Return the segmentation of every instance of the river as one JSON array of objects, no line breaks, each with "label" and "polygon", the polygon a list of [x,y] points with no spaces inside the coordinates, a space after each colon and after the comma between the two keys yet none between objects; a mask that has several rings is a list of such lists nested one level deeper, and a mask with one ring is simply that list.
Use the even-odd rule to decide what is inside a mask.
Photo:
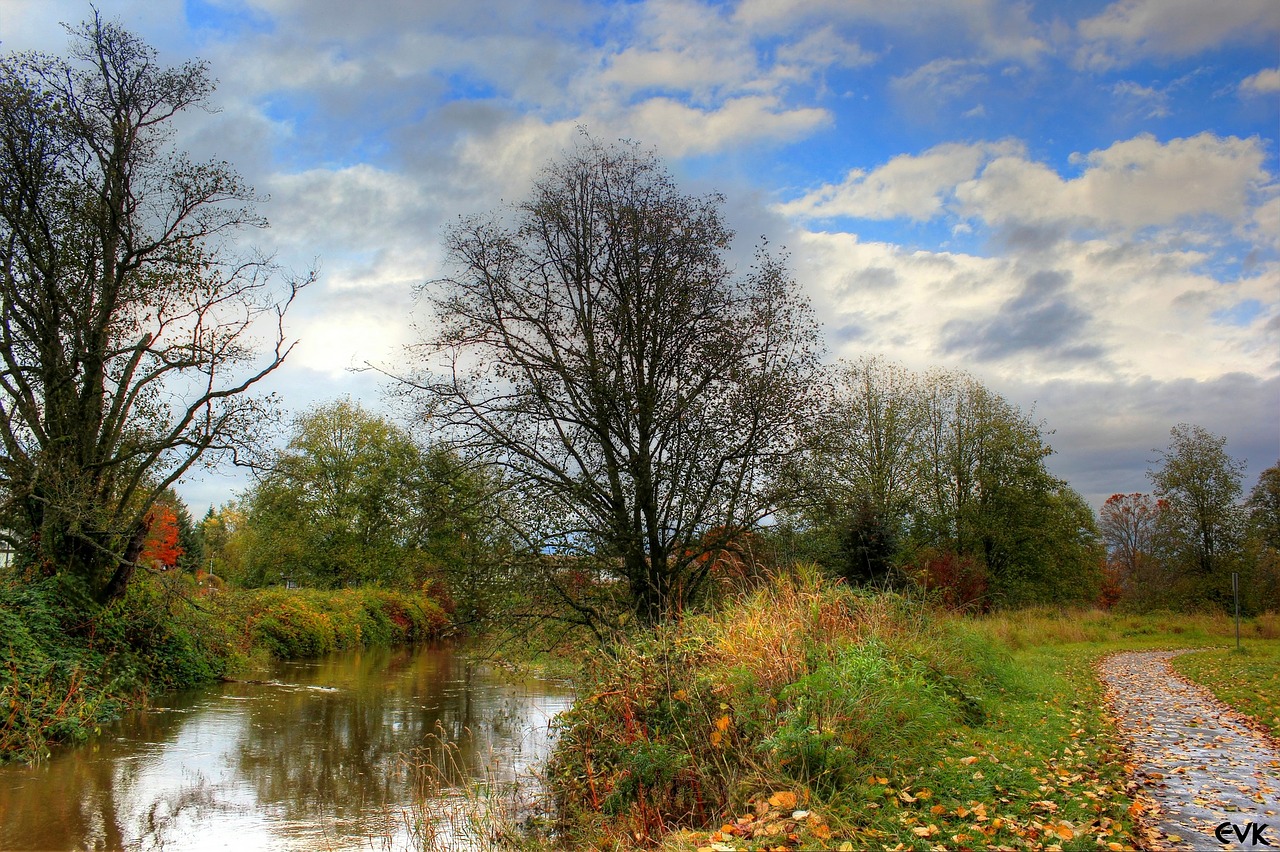
[{"label": "river", "polygon": [[570,705],[571,693],[566,685],[532,678],[515,679],[471,661],[458,649],[442,646],[368,650],[276,664],[261,684],[233,683],[159,696],[149,710],[129,714],[83,746],[62,749],[37,766],[0,766],[0,849],[272,849],[398,849],[421,845],[433,830],[444,837],[443,846],[463,846],[464,815],[477,809],[476,798],[460,794],[482,779],[509,793],[512,784],[535,789],[534,772],[550,750],[550,718]]}]

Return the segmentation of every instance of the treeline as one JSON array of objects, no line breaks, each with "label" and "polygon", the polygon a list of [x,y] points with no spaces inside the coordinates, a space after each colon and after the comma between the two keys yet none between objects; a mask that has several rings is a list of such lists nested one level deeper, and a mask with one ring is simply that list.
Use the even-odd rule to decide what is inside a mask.
[{"label": "treeline", "polygon": [[1154,490],[1150,493],[1115,494],[1106,501],[1099,512],[1099,530],[1109,549],[1103,603],[1120,603],[1136,609],[1234,609],[1237,588],[1243,614],[1248,615],[1280,608],[1280,463],[1263,471],[1246,500],[1242,501],[1244,464],[1227,454],[1224,439],[1194,425],[1180,424],[1172,429],[1169,447],[1159,453],[1159,466],[1148,472]]},{"label": "treeline", "polygon": [[252,589],[277,585],[332,589],[363,585],[430,591],[463,621],[470,621],[491,607],[502,565],[513,547],[502,526],[504,499],[498,472],[466,463],[456,452],[441,444],[423,445],[393,423],[346,399],[320,405],[295,418],[288,444],[265,463],[256,483],[233,501],[208,512],[199,525],[205,568],[220,582]]},{"label": "treeline", "polygon": [[984,608],[1042,603],[1089,603],[1100,589],[1102,554],[1090,507],[1066,482],[1050,474],[1044,461],[1052,452],[1044,438],[1044,426],[964,372],[935,371],[919,374],[877,357],[838,365],[828,373],[827,391],[793,467],[788,472],[792,484],[782,515],[784,522],[779,534],[793,536],[797,556],[815,560],[857,584],[892,586],[914,584],[936,592],[947,604]]}]

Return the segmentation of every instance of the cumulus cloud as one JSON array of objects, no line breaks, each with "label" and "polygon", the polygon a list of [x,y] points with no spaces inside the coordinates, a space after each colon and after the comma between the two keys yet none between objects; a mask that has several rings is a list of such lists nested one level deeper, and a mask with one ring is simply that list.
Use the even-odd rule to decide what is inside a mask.
[{"label": "cumulus cloud", "polygon": [[778,206],[781,213],[809,218],[847,216],[871,219],[904,218],[921,221],[940,215],[958,185],[973,178],[984,163],[998,156],[1016,156],[1023,148],[1016,141],[986,144],[970,144],[950,143],[934,147],[918,155],[901,155],[869,172],[858,168],[850,171],[841,183],[821,187],[795,200]]},{"label": "cumulus cloud", "polygon": [[1271,0],[1236,0],[1226,3],[1207,3],[1202,0],[1119,0],[1094,17],[1080,21],[1077,28],[1082,44],[1076,55],[1077,64],[1099,70],[1126,65],[1151,57],[1183,57],[1219,47],[1237,40],[1260,41],[1280,32],[1280,6]]},{"label": "cumulus cloud", "polygon": [[1241,93],[1245,95],[1263,95],[1280,92],[1280,68],[1263,69],[1255,74],[1248,77],[1242,81],[1239,88]]},{"label": "cumulus cloud", "polygon": [[871,170],[853,169],[840,184],[825,185],[778,207],[784,214],[809,218],[846,216],[870,219],[903,218],[924,221],[948,214],[1006,228],[1038,229],[1040,237],[1053,233],[1055,224],[1093,230],[1118,228],[1131,231],[1211,217],[1236,225],[1250,221],[1259,202],[1258,193],[1272,178],[1264,167],[1266,153],[1260,140],[1202,134],[1162,143],[1147,133],[1086,154],[1073,155],[1072,162],[1083,169],[1076,177],[1064,177],[1050,166],[1029,158],[1024,146],[1015,141],[938,145],[918,155],[901,155]]},{"label": "cumulus cloud", "polygon": [[1263,166],[1265,154],[1259,139],[1221,138],[1210,132],[1162,143],[1147,133],[1072,159],[1085,170],[1076,178],[1063,178],[1047,165],[1018,156],[998,157],[986,166],[980,175],[956,188],[956,196],[964,212],[992,223],[1066,220],[1085,227],[1134,229],[1169,225],[1190,218],[1210,215],[1235,224],[1249,217],[1253,189],[1271,178]]},{"label": "cumulus cloud", "polygon": [[818,108],[787,109],[776,98],[768,96],[748,96],[728,100],[716,109],[702,110],[670,98],[652,98],[638,105],[628,113],[625,126],[639,138],[646,139],[671,156],[697,155],[724,149],[731,145],[759,141],[777,141],[797,138],[829,123],[832,117],[827,110]]}]

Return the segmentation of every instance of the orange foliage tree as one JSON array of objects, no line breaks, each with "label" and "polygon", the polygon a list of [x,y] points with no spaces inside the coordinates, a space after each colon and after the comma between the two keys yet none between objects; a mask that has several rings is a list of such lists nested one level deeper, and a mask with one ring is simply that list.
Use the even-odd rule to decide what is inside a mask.
[{"label": "orange foliage tree", "polygon": [[163,503],[157,503],[147,515],[148,532],[139,559],[139,564],[170,569],[176,566],[184,551],[179,542],[178,518],[172,508]]}]

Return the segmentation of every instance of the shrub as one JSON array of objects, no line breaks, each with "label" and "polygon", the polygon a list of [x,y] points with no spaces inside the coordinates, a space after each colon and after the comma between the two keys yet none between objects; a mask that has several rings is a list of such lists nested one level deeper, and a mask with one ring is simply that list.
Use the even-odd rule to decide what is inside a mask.
[{"label": "shrub", "polygon": [[739,598],[713,615],[698,616],[635,638],[589,660],[576,705],[556,719],[559,735],[547,774],[568,825],[590,825],[607,816],[615,831],[654,837],[676,826],[695,826],[728,816],[764,790],[797,789],[826,793],[887,769],[902,755],[928,752],[938,732],[952,725],[982,723],[985,702],[995,686],[1009,686],[1007,657],[992,644],[955,623],[939,620],[927,606],[898,595],[857,592],[823,579],[816,569],[803,569]]}]

